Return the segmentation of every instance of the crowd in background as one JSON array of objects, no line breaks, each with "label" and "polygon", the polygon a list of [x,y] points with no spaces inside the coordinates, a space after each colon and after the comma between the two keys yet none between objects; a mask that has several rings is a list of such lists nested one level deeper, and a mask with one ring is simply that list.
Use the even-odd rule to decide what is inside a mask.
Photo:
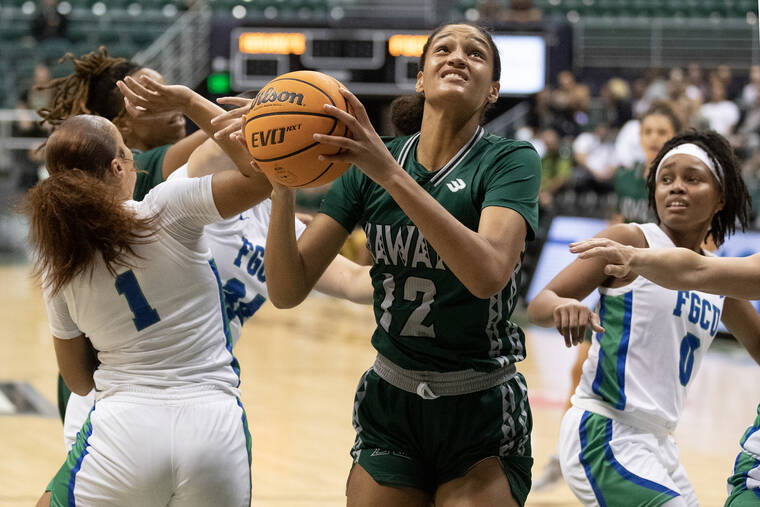
[{"label": "crowd in background", "polygon": [[633,79],[614,77],[600,83],[595,91],[593,84],[576,78],[570,71],[560,72],[557,81],[536,94],[527,126],[518,130],[517,137],[531,141],[542,156],[543,164],[541,203],[545,212],[569,213],[575,207],[578,212],[606,218],[614,207],[614,186],[616,174],[645,159],[639,143],[639,119],[654,103],[666,103],[676,114],[685,128],[713,129],[729,139],[743,165],[744,176],[755,203],[760,201],[760,66],[752,66],[748,76],[736,76],[729,66],[720,66],[715,69],[703,69],[699,64],[690,64],[685,68],[673,68],[666,72],[649,71]]},{"label": "crowd in background", "polygon": [[[754,203],[760,203],[760,64],[740,74],[727,66],[707,70],[693,63],[683,68],[674,68],[667,71],[650,70],[641,75],[627,78],[615,77],[600,80],[579,78],[569,71],[560,72],[557,79],[531,98],[532,108],[524,126],[516,130],[515,137],[532,142],[542,158],[541,215],[537,241],[529,249],[526,267],[528,271],[540,252],[543,238],[553,217],[557,215],[579,215],[607,219],[613,216],[617,207],[616,181],[625,171],[645,161],[639,138],[639,120],[653,104],[667,104],[678,117],[682,126],[714,129],[730,140],[742,164],[744,177]],[[44,105],[48,93],[39,87],[51,78],[46,65],[37,65],[33,80],[17,103],[18,109],[38,109]],[[36,182],[40,164],[40,153],[31,150],[15,152],[14,163],[24,167],[23,187],[28,188]],[[29,119],[14,125],[14,135],[21,137],[41,137],[47,134],[36,122]],[[298,201],[305,212],[317,210],[324,189],[311,189],[299,194]],[[755,228],[760,228],[760,218],[756,210],[753,216]]]}]

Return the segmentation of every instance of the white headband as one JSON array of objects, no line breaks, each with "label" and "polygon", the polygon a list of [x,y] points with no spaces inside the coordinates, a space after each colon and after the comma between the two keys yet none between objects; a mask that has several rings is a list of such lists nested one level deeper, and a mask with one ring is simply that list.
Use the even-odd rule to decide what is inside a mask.
[{"label": "white headband", "polygon": [[720,186],[722,186],[722,182],[723,170],[721,166],[715,164],[704,149],[693,143],[686,143],[677,146],[666,153],[662,158],[656,169],[655,176],[655,181],[657,180],[660,170],[667,159],[675,155],[682,154],[693,156],[705,164],[713,175]]}]

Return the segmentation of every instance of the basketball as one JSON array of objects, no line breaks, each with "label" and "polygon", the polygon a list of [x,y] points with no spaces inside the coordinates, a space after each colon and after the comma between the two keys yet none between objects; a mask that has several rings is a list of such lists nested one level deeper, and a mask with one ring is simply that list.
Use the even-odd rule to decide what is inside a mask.
[{"label": "basketball", "polygon": [[332,155],[340,152],[340,148],[316,142],[313,137],[314,133],[350,137],[350,132],[344,124],[324,111],[323,106],[328,103],[350,113],[348,103],[339,90],[342,85],[335,79],[323,73],[312,71],[296,71],[279,76],[265,85],[253,100],[251,107],[245,118],[244,134],[248,150],[259,167],[271,178],[286,186],[303,188],[320,186],[330,182],[342,174],[350,164],[317,159],[321,155]]}]

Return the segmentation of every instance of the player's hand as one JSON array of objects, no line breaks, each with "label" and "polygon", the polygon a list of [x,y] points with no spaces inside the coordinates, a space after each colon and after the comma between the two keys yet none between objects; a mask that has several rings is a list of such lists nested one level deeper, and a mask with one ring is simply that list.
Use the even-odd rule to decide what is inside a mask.
[{"label": "player's hand", "polygon": [[627,245],[623,245],[615,241],[605,238],[593,238],[576,242],[570,244],[570,251],[579,255],[580,259],[587,259],[595,257],[603,257],[608,263],[603,270],[605,274],[619,278],[625,278],[631,271],[631,262],[636,248]]},{"label": "player's hand", "polygon": [[213,118],[210,123],[216,130],[213,136],[217,139],[222,139],[226,137],[233,139],[237,137],[236,132],[240,132],[243,141],[242,132],[245,120],[245,115],[250,109],[251,103],[251,99],[239,97],[223,97],[216,100],[220,104],[224,104],[236,106],[235,108],[225,112]]},{"label": "player's hand", "polygon": [[176,85],[166,85],[154,80],[147,76],[141,76],[139,80],[127,75],[124,80],[117,81],[117,86],[124,96],[126,110],[132,117],[143,118],[162,113],[184,111],[189,104],[194,92],[186,86]]},{"label": "player's hand", "polygon": [[382,185],[393,172],[393,169],[400,169],[398,165],[377,133],[371,123],[363,104],[348,90],[341,87],[340,91],[348,102],[353,114],[344,111],[334,106],[326,104],[324,108],[325,112],[335,117],[344,123],[351,132],[352,138],[319,134],[314,134],[314,139],[319,142],[337,147],[341,149],[340,153],[333,155],[324,155],[319,158],[332,162],[347,162],[355,165],[377,183]]},{"label": "player's hand", "polygon": [[295,203],[295,190],[292,188],[281,184],[278,180],[270,178],[269,175],[260,168],[252,158],[250,164],[252,173],[259,173],[264,175],[269,181],[272,187],[272,191],[271,198],[273,203],[281,199]]},{"label": "player's hand", "polygon": [[604,329],[601,325],[599,316],[578,300],[558,305],[553,312],[554,325],[558,331],[563,337],[567,347],[580,344],[584,339],[587,327],[594,332],[604,332]]}]

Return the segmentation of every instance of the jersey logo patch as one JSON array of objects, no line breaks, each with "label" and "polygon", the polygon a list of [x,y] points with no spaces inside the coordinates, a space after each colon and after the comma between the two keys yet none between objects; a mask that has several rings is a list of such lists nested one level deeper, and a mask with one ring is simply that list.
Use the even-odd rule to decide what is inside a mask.
[{"label": "jersey logo patch", "polygon": [[450,191],[452,192],[456,192],[465,188],[466,186],[465,182],[460,178],[457,178],[457,179],[453,181],[447,182],[447,186]]}]

